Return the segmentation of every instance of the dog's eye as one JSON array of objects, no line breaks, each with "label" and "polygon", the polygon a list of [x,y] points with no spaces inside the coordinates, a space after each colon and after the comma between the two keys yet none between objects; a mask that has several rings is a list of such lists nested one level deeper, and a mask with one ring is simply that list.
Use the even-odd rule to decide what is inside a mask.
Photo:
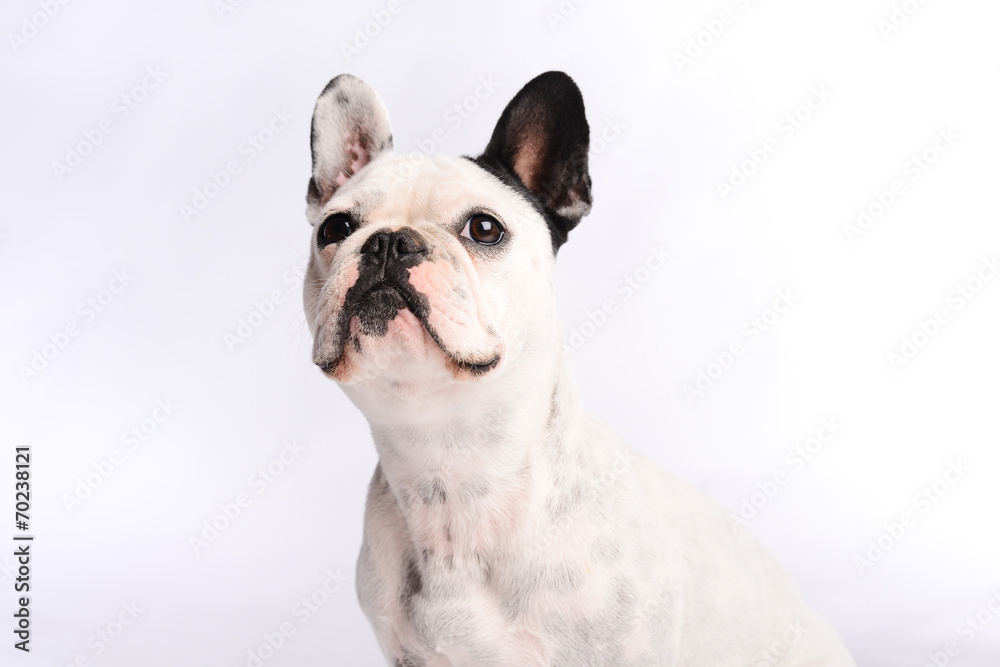
[{"label": "dog's eye", "polygon": [[471,239],[477,243],[484,245],[495,245],[503,238],[504,234],[503,227],[494,218],[482,214],[472,215],[461,233],[461,235]]},{"label": "dog's eye", "polygon": [[330,216],[324,220],[319,229],[317,239],[318,245],[321,250],[330,244],[340,242],[347,238],[354,230],[354,226],[350,215],[343,213],[338,213]]}]

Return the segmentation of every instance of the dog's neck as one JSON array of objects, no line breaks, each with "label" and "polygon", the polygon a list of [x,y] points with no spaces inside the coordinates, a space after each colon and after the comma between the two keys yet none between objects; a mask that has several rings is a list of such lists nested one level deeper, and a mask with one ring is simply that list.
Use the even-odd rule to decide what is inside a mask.
[{"label": "dog's neck", "polygon": [[560,459],[581,446],[582,405],[573,382],[569,361],[556,344],[523,359],[491,382],[465,382],[429,403],[419,397],[394,397],[381,401],[378,409],[366,411],[378,453],[380,470],[404,517],[416,550],[446,558],[477,558],[487,544],[490,550],[503,543],[512,547],[533,537],[549,495]]}]

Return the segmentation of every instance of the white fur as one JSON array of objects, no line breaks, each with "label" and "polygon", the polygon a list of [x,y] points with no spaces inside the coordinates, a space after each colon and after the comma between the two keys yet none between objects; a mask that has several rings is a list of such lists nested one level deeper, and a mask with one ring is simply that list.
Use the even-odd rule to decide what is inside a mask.
[{"label": "white fur", "polygon": [[[734,527],[722,506],[628,447],[609,429],[583,409],[564,350],[552,294],[553,253],[546,224],[527,201],[467,159],[425,158],[381,154],[336,190],[312,221],[338,210],[364,211],[365,225],[343,242],[312,253],[304,300],[319,360],[332,353],[329,330],[357,273],[358,249],[375,230],[411,227],[430,241],[430,258],[410,271],[410,283],[431,300],[431,325],[439,332],[440,347],[407,309],[399,312],[383,338],[355,334],[361,352],[349,343],[338,381],[369,420],[380,463],[370,486],[357,577],[358,596],[390,664],[404,667],[642,665],[707,667],[770,665],[848,667],[854,663],[830,626],[806,606],[794,584],[746,528]],[[456,222],[470,204],[494,211],[509,233],[503,255],[484,253],[458,236]],[[454,370],[454,358],[481,358],[499,352],[500,364],[482,377]]]}]

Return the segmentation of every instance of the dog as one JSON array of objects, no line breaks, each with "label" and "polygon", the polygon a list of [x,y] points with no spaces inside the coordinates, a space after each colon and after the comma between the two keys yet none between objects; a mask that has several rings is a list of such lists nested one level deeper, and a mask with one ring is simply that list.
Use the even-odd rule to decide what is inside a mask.
[{"label": "dog", "polygon": [[303,299],[317,366],[337,383],[368,420],[379,460],[370,483],[356,577],[357,596],[389,664],[398,667],[758,666],[847,667],[855,663],[828,622],[811,610],[775,559],[715,501],[623,443],[609,428],[585,411],[575,386],[554,302],[552,278],[556,253],[592,205],[588,161],[589,131],[581,91],[566,73],[546,72],[526,84],[505,108],[483,153],[476,158],[393,154],[389,114],[374,90],[347,73],[330,80],[316,102],[311,127],[312,174],[307,191],[307,217],[313,228]]}]

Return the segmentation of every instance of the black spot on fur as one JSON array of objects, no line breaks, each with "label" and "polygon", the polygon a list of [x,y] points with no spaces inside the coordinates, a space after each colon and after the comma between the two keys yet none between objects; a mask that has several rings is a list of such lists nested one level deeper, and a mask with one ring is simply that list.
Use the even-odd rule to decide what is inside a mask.
[{"label": "black spot on fur", "polygon": [[537,590],[541,587],[544,575],[541,571],[533,570],[526,576],[517,578],[507,590],[500,603],[500,610],[503,617],[509,621],[513,621],[526,612],[529,604]]},{"label": "black spot on fur", "polygon": [[306,199],[308,204],[318,204],[321,198],[321,194],[317,186],[315,179],[311,177],[309,180]]},{"label": "black spot on fur", "polygon": [[559,591],[567,591],[576,589],[583,585],[583,577],[581,568],[574,564],[564,562],[551,565],[545,568],[544,573],[544,584],[547,588]]},{"label": "black spot on fur", "polygon": [[381,463],[377,463],[373,480],[373,484],[377,485],[380,490],[384,493],[386,493],[390,491],[388,479],[385,476],[381,467]]},{"label": "black spot on fur", "polygon": [[555,423],[559,415],[559,410],[558,395],[559,387],[557,383],[553,389],[550,401],[549,412],[547,420],[547,428],[551,428]]},{"label": "black spot on fur", "polygon": [[481,570],[483,584],[488,586],[493,582],[494,576],[494,572],[492,562],[480,551],[476,551],[475,556]]},{"label": "black spot on fur", "polygon": [[612,538],[599,538],[592,543],[590,551],[591,556],[601,564],[612,564],[622,557],[622,549]]},{"label": "black spot on fur", "polygon": [[411,556],[406,563],[406,571],[400,596],[401,603],[408,613],[412,609],[413,603],[413,598],[422,592],[423,582],[415,560]]},{"label": "black spot on fur", "polygon": [[445,503],[447,499],[446,491],[443,484],[440,479],[435,479],[422,483],[418,489],[418,493],[425,504]]},{"label": "black spot on fur", "polygon": [[397,658],[395,661],[395,667],[425,667],[425,662],[422,657],[412,652],[408,649],[404,648],[402,658]]}]

